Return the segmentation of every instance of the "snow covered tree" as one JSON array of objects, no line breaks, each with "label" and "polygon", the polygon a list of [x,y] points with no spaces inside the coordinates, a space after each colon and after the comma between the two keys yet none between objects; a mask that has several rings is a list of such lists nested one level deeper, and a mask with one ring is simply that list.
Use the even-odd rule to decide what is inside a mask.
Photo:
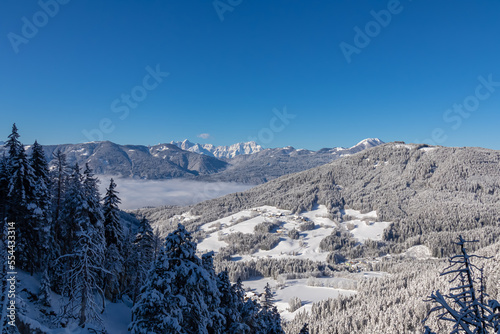
[{"label": "snow covered tree", "polygon": [[[460,247],[461,254],[452,256],[449,260],[449,265],[441,275],[452,275],[450,282],[457,285],[450,289],[449,293],[444,295],[438,290],[430,295],[428,301],[437,305],[430,310],[429,314],[436,312],[440,312],[437,317],[440,320],[448,321],[453,323],[453,333],[482,334],[486,334],[491,330],[495,333],[500,333],[500,311],[500,304],[494,299],[486,300],[488,296],[484,290],[484,278],[482,274],[482,270],[472,263],[470,259],[478,256],[468,254],[464,244],[477,241],[465,241],[462,236],[459,236],[459,241],[455,243]],[[426,333],[433,333],[431,329],[426,326]],[[478,275],[478,270],[482,275]]]},{"label": "snow covered tree", "polygon": [[274,300],[273,294],[270,286],[268,282],[264,288],[264,292],[261,298],[261,304],[264,310],[267,310],[271,308]]},{"label": "snow covered tree", "polygon": [[8,149],[9,158],[10,157],[16,157],[22,148],[24,150],[23,146],[19,140],[20,135],[19,135],[17,127],[15,123],[14,123],[12,127],[12,129],[11,133],[8,137],[8,139],[5,145]]},{"label": "snow covered tree", "polygon": [[53,220],[56,221],[59,219],[65,192],[69,175],[68,168],[66,160],[66,155],[59,149],[53,153],[52,159],[52,163],[55,167],[51,174],[52,183],[53,187],[54,198],[53,209]]},{"label": "snow covered tree", "polygon": [[138,304],[133,308],[134,319],[129,328],[134,333],[179,333],[183,334],[192,333],[202,334],[215,333],[210,331],[215,327],[207,300],[207,296],[215,296],[219,293],[215,280],[211,279],[211,275],[204,267],[201,259],[196,256],[196,245],[192,240],[190,233],[186,231],[183,225],[179,224],[177,230],[169,234],[165,240],[165,244],[154,266],[147,284],[143,287]]},{"label": "snow covered tree", "polygon": [[119,215],[119,210],[118,206],[121,200],[117,197],[116,184],[112,178],[103,201],[104,227],[105,233],[106,249],[104,266],[109,273],[106,276],[104,280],[105,290],[105,296],[114,302],[120,293],[120,286],[119,281],[123,271],[123,264],[124,260],[122,255],[123,247],[123,229],[120,222]]},{"label": "snow covered tree", "polygon": [[96,301],[96,292],[104,300],[103,292],[101,286],[101,277],[106,270],[102,267],[105,246],[104,239],[103,217],[99,201],[99,194],[97,188],[97,183],[88,166],[82,178],[78,166],[75,166],[67,196],[64,203],[62,215],[66,226],[63,235],[70,241],[66,246],[67,253],[58,259],[64,264],[61,275],[64,276],[62,294],[68,298],[68,302],[62,306],[62,315],[69,318],[76,317],[79,321],[78,325],[83,328],[89,322],[101,323],[100,314],[101,310]]},{"label": "snow covered tree", "polygon": [[240,310],[244,302],[243,295],[238,294],[236,290],[236,285],[231,285],[227,271],[221,271],[217,277],[217,285],[218,289],[221,294],[219,311],[225,319],[225,324],[223,332],[232,334],[243,333],[250,333],[250,328],[242,322]]},{"label": "snow covered tree", "polygon": [[52,219],[50,211],[51,205],[50,183],[48,165],[42,147],[36,140],[32,148],[32,153],[30,159],[30,163],[33,169],[34,177],[34,197],[33,199],[36,210],[33,210],[32,219],[36,229],[34,237],[37,246],[36,258],[37,266],[40,271],[44,271],[51,259],[55,259],[54,254],[51,253],[54,246],[52,224]]},{"label": "snow covered tree", "polygon": [[99,233],[98,236],[100,240],[98,241],[103,243],[105,242],[104,235],[104,222],[103,209],[101,203],[100,196],[98,188],[99,180],[93,173],[93,172],[87,163],[83,174],[83,190],[87,206],[88,213],[91,224],[96,228]]},{"label": "snow covered tree", "polygon": [[251,329],[248,333],[262,334],[266,333],[266,323],[264,318],[262,317],[263,313],[261,313],[261,308],[259,303],[250,298],[242,304],[241,310],[240,310],[242,318],[243,323]]},{"label": "snow covered tree", "polygon": [[18,263],[21,268],[28,270],[33,273],[37,266],[37,243],[38,227],[32,217],[41,212],[35,200],[35,176],[31,165],[28,160],[23,145],[18,141],[19,135],[17,132],[17,128],[14,123],[12,132],[6,145],[9,149],[8,167],[9,169],[9,180],[7,198],[7,212],[8,220],[16,223],[16,227],[17,235],[16,242],[18,257]]},{"label": "snow covered tree", "polygon": [[285,333],[282,328],[281,323],[281,318],[276,306],[271,306],[273,307],[267,310],[266,309],[262,309],[261,313],[264,313],[260,316],[264,318],[265,325],[266,329],[265,333],[268,334],[285,334]]},{"label": "snow covered tree", "polygon": [[217,283],[217,276],[214,269],[213,257],[214,253],[213,252],[209,252],[202,255],[202,265],[208,274],[207,280],[211,282],[215,283],[215,290],[213,285],[211,286],[202,286],[200,287],[206,303],[211,321],[207,328],[209,333],[223,333],[224,325],[226,321],[224,317],[219,310],[221,304],[220,300],[221,294],[218,288]]},{"label": "snow covered tree", "polygon": [[131,261],[135,268],[134,272],[135,276],[132,294],[132,299],[135,304],[138,294],[142,285],[146,283],[146,278],[151,267],[154,255],[154,237],[152,228],[148,220],[144,218],[141,221],[135,237]]},{"label": "snow covered tree", "polygon": [[118,206],[121,202],[118,196],[118,192],[115,190],[116,184],[112,178],[111,178],[109,186],[106,191],[106,195],[103,199],[103,204],[104,222],[105,232],[106,246],[108,247],[113,244],[116,246],[120,252],[122,248],[123,238],[123,229],[120,222],[119,215],[119,210]]},{"label": "snow covered tree", "polygon": [[182,317],[182,311],[177,303],[170,303],[172,291],[172,283],[175,278],[175,273],[165,264],[170,260],[164,248],[160,252],[158,259],[149,274],[148,280],[141,290],[141,294],[138,301],[132,309],[133,320],[129,326],[129,331],[134,334],[163,333],[183,333],[181,325]]},{"label": "snow covered tree", "polygon": [[51,306],[51,283],[47,267],[43,272],[40,283],[40,286],[39,299],[43,306]]}]

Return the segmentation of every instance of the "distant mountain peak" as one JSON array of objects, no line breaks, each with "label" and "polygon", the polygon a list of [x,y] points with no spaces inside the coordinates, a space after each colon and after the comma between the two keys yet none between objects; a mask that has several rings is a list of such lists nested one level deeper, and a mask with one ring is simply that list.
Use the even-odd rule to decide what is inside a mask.
[{"label": "distant mountain peak", "polygon": [[352,147],[357,146],[363,145],[368,146],[376,146],[386,143],[384,142],[378,138],[366,138],[355,145]]},{"label": "distant mountain peak", "polygon": [[239,155],[251,154],[259,152],[264,149],[254,141],[239,143],[234,144],[229,146],[216,146],[212,144],[203,144],[193,143],[186,139],[181,142],[177,141],[171,141],[170,143],[184,150],[206,155],[218,158],[225,158],[229,159]]}]

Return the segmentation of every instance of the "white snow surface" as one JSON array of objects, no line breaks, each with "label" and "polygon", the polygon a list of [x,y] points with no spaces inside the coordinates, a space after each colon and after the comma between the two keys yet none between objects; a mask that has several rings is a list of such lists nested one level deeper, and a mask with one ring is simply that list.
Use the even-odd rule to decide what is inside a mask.
[{"label": "white snow surface", "polygon": [[[273,292],[274,303],[280,313],[282,318],[286,320],[292,320],[299,312],[310,312],[313,303],[330,298],[336,298],[341,295],[350,296],[357,292],[353,290],[341,289],[336,289],[327,287],[315,286],[307,286],[308,279],[294,279],[285,281],[284,286],[280,287],[277,281],[271,278],[263,278],[251,280],[243,281],[243,285],[248,290],[247,297],[257,295],[255,298],[262,294],[268,282]],[[303,306],[293,312],[289,312],[289,302],[292,297],[297,297],[301,299]],[[329,280],[329,278],[314,278],[317,280]]]},{"label": "white snow surface", "polygon": [[[28,302],[29,294],[24,289],[34,294],[39,294],[40,279],[39,275],[30,276],[28,273],[18,270],[16,278],[19,282],[17,293],[22,299],[26,307],[26,314],[20,319],[24,322],[29,323],[33,326],[44,330],[49,334],[86,334],[95,333],[90,329],[99,329],[99,325],[89,324],[83,329],[78,326],[76,321],[66,328],[50,329],[52,318],[43,315],[40,311],[40,306],[35,302]],[[116,303],[112,303],[106,300],[106,308],[103,314],[100,315],[108,334],[119,334],[128,333],[127,328],[131,318],[131,309],[122,302]],[[50,312],[51,310],[58,314],[63,303],[66,299],[55,293],[51,292],[52,307],[46,308]]]},{"label": "white snow surface", "polygon": [[[247,260],[264,257],[271,258],[281,258],[296,257],[310,259],[316,261],[325,261],[328,253],[320,251],[319,246],[322,239],[331,234],[333,227],[339,225],[327,217],[328,213],[326,206],[321,205],[314,209],[297,215],[289,211],[270,206],[264,206],[242,211],[227,217],[202,225],[201,229],[208,233],[207,237],[197,245],[199,251],[217,251],[228,244],[219,240],[219,235],[226,235],[237,232],[248,233],[253,233],[255,226],[263,222],[275,219],[283,222],[280,228],[277,232],[282,239],[275,248],[267,251],[261,250],[250,255],[238,255],[233,258],[240,260]],[[363,242],[368,239],[381,240],[383,231],[391,223],[387,222],[376,222],[377,216],[375,211],[363,214],[355,210],[347,209],[345,213],[354,219],[339,224],[346,227],[355,226],[351,232],[358,241]],[[306,221],[313,221],[316,226],[313,230],[300,232],[300,240],[294,240],[288,237],[288,232],[294,228],[298,230],[300,225]],[[245,221],[237,222],[243,217],[249,217]],[[220,230],[216,229],[220,223]]]}]

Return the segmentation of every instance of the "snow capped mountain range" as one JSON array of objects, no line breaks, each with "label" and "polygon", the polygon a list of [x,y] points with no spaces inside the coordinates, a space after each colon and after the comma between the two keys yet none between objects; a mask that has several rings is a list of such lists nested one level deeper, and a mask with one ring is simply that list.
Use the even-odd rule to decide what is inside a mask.
[{"label": "snow capped mountain range", "polygon": [[[228,146],[217,146],[210,144],[201,144],[193,143],[187,140],[150,146],[138,145],[121,145],[106,141],[75,144],[53,145],[44,146],[45,155],[50,162],[53,158],[54,151],[60,150],[66,155],[68,166],[77,163],[81,166],[88,164],[96,174],[107,175],[114,175],[127,178],[156,179],[186,178],[207,181],[237,182],[248,184],[260,184],[283,175],[302,171],[325,164],[342,157],[356,153],[369,148],[383,144],[382,140],[370,138],[364,140],[349,148],[326,148],[316,151],[304,149],[296,149],[290,146],[282,148],[270,148],[266,149],[254,142],[239,143]],[[6,150],[5,146],[0,146],[0,154]],[[31,150],[31,146],[24,146],[27,151]]]},{"label": "snow capped mountain range", "polygon": [[201,144],[189,142],[187,139],[181,142],[179,141],[171,141],[170,143],[184,150],[200,154],[203,154],[218,158],[222,158],[229,159],[233,158],[238,155],[251,154],[259,152],[264,149],[259,145],[253,141],[248,142],[244,143],[238,143],[228,146],[215,146],[212,144]]},{"label": "snow capped mountain range", "polygon": [[183,141],[171,141],[170,144],[174,145],[184,150],[200,154],[202,154],[222,159],[231,159],[241,155],[249,155],[261,152],[267,150],[275,151],[280,150],[292,152],[297,152],[320,153],[334,153],[343,152],[347,154],[352,154],[368,148],[377,146],[384,143],[384,142],[377,138],[368,138],[361,141],[355,145],[349,148],[340,147],[330,148],[324,148],[318,151],[312,151],[304,149],[296,149],[291,146],[280,148],[273,148],[265,149],[254,141],[238,143],[228,146],[216,146],[212,144],[205,144],[193,143],[186,139]]}]

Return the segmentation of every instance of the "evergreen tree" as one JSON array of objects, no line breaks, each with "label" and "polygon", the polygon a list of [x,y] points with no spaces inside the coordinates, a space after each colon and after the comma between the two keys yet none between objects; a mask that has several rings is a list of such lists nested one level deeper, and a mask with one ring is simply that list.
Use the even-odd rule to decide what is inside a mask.
[{"label": "evergreen tree", "polygon": [[265,319],[263,319],[261,311],[261,307],[258,302],[257,302],[251,298],[243,303],[240,311],[242,318],[242,322],[250,329],[249,333],[262,334],[266,333],[266,326]]},{"label": "evergreen tree", "polygon": [[67,163],[66,162],[66,156],[59,148],[53,155],[52,163],[55,167],[52,173],[52,181],[54,197],[53,210],[53,220],[57,222],[59,218],[61,210],[68,179],[69,176]]},{"label": "evergreen tree", "polygon": [[106,297],[115,302],[120,292],[120,277],[123,273],[123,264],[124,260],[122,256],[123,248],[123,229],[119,217],[119,211],[118,204],[121,202],[117,195],[116,184],[112,178],[103,201],[104,225],[106,246],[105,261],[104,266],[109,273],[106,276],[104,280]]},{"label": "evergreen tree", "polygon": [[213,286],[201,286],[201,288],[209,314],[210,323],[207,328],[209,333],[224,333],[223,329],[225,325],[226,320],[219,310],[221,305],[220,296],[221,298],[221,293],[218,288],[217,283],[217,276],[215,272],[214,267],[213,258],[214,252],[209,252],[202,255],[202,265],[208,274],[208,281],[215,283],[215,290]]},{"label": "evergreen tree", "polygon": [[154,240],[153,231],[148,220],[144,218],[141,221],[135,238],[132,257],[132,262],[135,266],[135,276],[132,294],[132,299],[134,303],[137,301],[137,297],[140,291],[141,286],[146,283],[146,278],[151,267],[154,255]]},{"label": "evergreen tree", "polygon": [[105,242],[104,235],[104,222],[103,209],[101,203],[100,196],[98,188],[99,180],[93,173],[91,169],[87,163],[83,174],[83,190],[86,201],[88,208],[88,213],[91,224],[96,228],[99,233],[99,242],[103,243]]},{"label": "evergreen tree", "polygon": [[267,310],[263,308],[260,315],[264,320],[266,330],[265,333],[268,334],[285,334],[281,326],[281,320],[280,315],[275,305],[270,308],[268,309]]},{"label": "evergreen tree", "polygon": [[129,330],[134,334],[163,333],[185,333],[181,327],[182,315],[182,311],[177,303],[169,303],[172,292],[172,287],[171,283],[175,278],[175,274],[164,263],[169,261],[165,249],[162,249],[159,255],[158,261],[156,261],[149,275],[148,280],[140,292],[142,292],[136,305],[132,308],[133,320],[129,326]]},{"label": "evergreen tree", "polygon": [[261,299],[261,303],[264,310],[267,310],[271,308],[274,300],[273,294],[270,286],[268,282],[264,288],[264,293]]},{"label": "evergreen tree", "polygon": [[243,295],[238,294],[236,290],[236,285],[231,285],[227,271],[221,271],[217,277],[217,288],[221,294],[220,301],[220,306],[219,310],[225,319],[225,326],[223,332],[232,334],[243,333],[249,333],[250,329],[247,325],[242,323],[240,310],[244,302]]},{"label": "evergreen tree", "polygon": [[38,233],[34,235],[34,241],[37,246],[36,262],[38,263],[38,269],[42,272],[51,260],[56,258],[52,251],[54,243],[53,239],[52,218],[50,212],[51,199],[49,174],[47,161],[46,161],[42,146],[35,141],[32,150],[30,161],[33,171],[35,179],[34,188],[34,204],[37,209],[33,211],[32,219]]},{"label": "evergreen tree", "polygon": [[16,124],[14,123],[12,127],[12,131],[8,138],[7,143],[6,141],[5,145],[8,149],[8,151],[9,157],[14,158],[12,157],[17,157],[20,151],[24,150],[23,146],[19,140],[20,135],[18,134],[18,130]]},{"label": "evergreen tree", "polygon": [[81,210],[80,206],[83,206],[85,201],[82,186],[83,179],[80,168],[77,163],[72,169],[72,172],[68,179],[67,190],[61,206],[61,211],[59,220],[56,226],[56,240],[58,240],[60,249],[59,251],[61,255],[70,253],[73,248],[76,238],[75,233],[79,228],[77,218],[84,213],[82,213],[77,210]]},{"label": "evergreen tree", "polygon": [[103,200],[104,225],[105,231],[106,247],[113,245],[117,247],[118,251],[122,251],[123,241],[123,229],[120,222],[119,215],[119,210],[118,206],[121,202],[118,196],[118,192],[115,190],[116,184],[112,178],[110,184],[107,190],[106,189],[106,194]]},{"label": "evergreen tree", "polygon": [[215,280],[211,279],[211,275],[204,267],[201,259],[196,256],[196,244],[192,241],[192,237],[180,223],[177,230],[169,234],[165,240],[165,245],[156,261],[147,283],[143,288],[139,301],[133,310],[134,320],[129,327],[132,333],[179,333],[183,334],[192,333],[208,334],[213,326],[212,315],[206,302],[208,296],[216,296],[218,292]]},{"label": "evergreen tree", "polygon": [[18,141],[19,135],[17,132],[17,128],[14,123],[12,132],[6,145],[9,149],[9,157],[8,161],[9,175],[9,180],[7,198],[7,214],[8,220],[16,223],[16,231],[17,233],[16,244],[18,256],[18,263],[20,267],[33,273],[37,266],[37,239],[36,237],[39,233],[39,228],[33,218],[38,214],[42,213],[43,210],[37,206],[35,195],[35,176],[32,167],[28,161],[23,145]]},{"label": "evergreen tree", "polygon": [[43,305],[48,307],[51,306],[51,285],[50,278],[48,273],[48,269],[46,268],[43,272],[40,283],[40,287],[39,298],[40,301]]},{"label": "evergreen tree", "polygon": [[97,183],[88,167],[82,177],[76,165],[71,178],[69,190],[63,206],[63,215],[66,226],[63,236],[67,237],[69,241],[65,248],[68,252],[59,259],[64,264],[62,274],[64,278],[62,294],[68,297],[68,302],[62,307],[63,315],[69,318],[74,317],[78,319],[80,327],[85,327],[86,322],[102,323],[99,314],[102,310],[98,307],[95,297],[96,292],[103,298],[103,292],[101,286],[101,277],[106,270],[102,267],[105,245],[104,243],[102,213],[99,202],[99,194],[97,188]]}]

